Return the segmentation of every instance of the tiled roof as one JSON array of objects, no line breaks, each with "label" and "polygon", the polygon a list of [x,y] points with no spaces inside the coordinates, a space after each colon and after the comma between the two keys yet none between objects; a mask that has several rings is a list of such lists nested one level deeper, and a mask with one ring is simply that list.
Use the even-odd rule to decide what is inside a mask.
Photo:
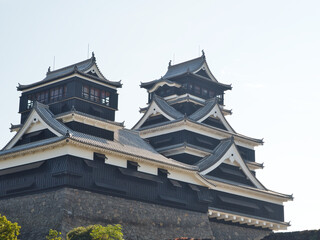
[{"label": "tiled roof", "polygon": [[203,117],[211,111],[211,110],[218,102],[217,98],[213,98],[206,101],[204,106],[199,109],[189,116],[189,118],[195,121],[197,121]]},{"label": "tiled roof", "polygon": [[[205,58],[206,57],[202,56],[191,60],[174,65],[169,66],[167,71],[163,78],[170,78],[181,75],[187,72],[193,72],[199,70],[201,67],[205,62]],[[214,80],[216,81],[215,78]]]},{"label": "tiled roof", "polygon": [[210,73],[210,77],[205,77],[199,74],[195,73],[196,72],[201,69],[202,65],[207,65],[205,56],[203,54],[202,56],[188,61],[173,65],[169,64],[168,70],[167,71],[165,75],[159,79],[147,82],[141,83],[141,85],[140,86],[147,89],[151,88],[155,84],[165,80],[171,79],[179,76],[183,76],[187,74],[189,74],[195,77],[215,84],[218,85],[224,89],[227,90],[231,89],[231,85],[224,84],[217,81],[215,77],[212,74],[208,68],[208,70]]},{"label": "tiled roof", "polygon": [[207,156],[202,159],[196,164],[199,168],[200,171],[202,171],[208,168],[220,160],[221,158],[228,150],[232,145],[234,143],[233,138],[227,138],[229,139],[222,140],[219,144],[213,151],[211,154]]},{"label": "tiled roof", "polygon": [[47,145],[58,142],[67,138],[64,136],[57,137],[59,136],[55,137],[54,137],[46,139],[39,141],[34,142],[22,145],[17,146],[9,149],[3,150],[0,151],[0,156],[17,152],[22,151],[29,149],[30,149]]},{"label": "tiled roof", "polygon": [[96,60],[94,56],[94,54],[92,57],[88,59],[68,66],[63,68],[58,69],[53,71],[49,71],[47,72],[47,76],[42,80],[35,83],[30,84],[26,85],[20,85],[16,88],[19,90],[23,90],[26,89],[55,80],[65,76],[67,76],[76,72],[80,74],[97,80],[117,87],[121,87],[122,85],[120,82],[110,81],[105,78],[105,77],[101,78],[85,73],[85,71],[86,71],[96,64]]},{"label": "tiled roof", "polygon": [[71,114],[77,114],[82,116],[85,117],[93,119],[104,122],[114,125],[123,127],[124,126],[124,122],[119,122],[103,119],[105,118],[102,118],[85,113],[77,111],[74,107],[71,111],[65,112],[55,115],[56,120],[57,119],[64,116]]},{"label": "tiled roof", "polygon": [[175,83],[167,79],[161,78],[159,79],[148,82],[142,83],[141,81],[140,87],[147,87],[151,85],[153,85],[160,82],[165,82],[170,85],[174,84]]},{"label": "tiled roof", "polygon": [[196,97],[193,97],[193,95],[188,94],[187,93],[185,97],[184,97],[173,99],[168,99],[167,101],[169,105],[171,105],[181,102],[186,102],[184,101],[188,102],[192,101],[198,103],[199,105],[203,105],[205,104],[205,100],[200,99]]},{"label": "tiled roof", "polygon": [[57,120],[55,118],[52,112],[50,111],[48,106],[38,102],[35,102],[34,104],[34,108],[39,115],[45,122],[47,124],[55,130],[61,134],[64,135],[68,132],[66,131],[70,131],[70,129],[64,125],[64,124]]},{"label": "tiled roof", "polygon": [[40,103],[34,103],[34,109],[39,115],[44,122],[62,135],[61,137],[55,137],[28,144],[21,145],[10,149],[1,151],[0,154],[1,155],[24,150],[40,146],[59,141],[66,138],[79,142],[108,150],[143,158],[177,167],[183,168],[196,171],[198,167],[182,163],[165,157],[157,152],[153,147],[140,137],[138,132],[131,130],[123,129],[118,129],[114,141],[109,140],[72,130],[56,119],[52,112],[49,110],[48,106]]},{"label": "tiled roof", "polygon": [[168,104],[165,100],[160,97],[159,97],[156,95],[155,94],[153,99],[157,105],[158,105],[160,109],[173,118],[176,119],[182,118],[184,115]]},{"label": "tiled roof", "polygon": [[155,149],[159,152],[163,152],[169,150],[176,149],[182,147],[188,147],[199,150],[200,151],[201,151],[205,152],[210,153],[211,150],[206,148],[201,147],[193,144],[191,144],[185,141],[185,142],[180,143],[176,144],[163,147],[159,148],[157,148]]}]

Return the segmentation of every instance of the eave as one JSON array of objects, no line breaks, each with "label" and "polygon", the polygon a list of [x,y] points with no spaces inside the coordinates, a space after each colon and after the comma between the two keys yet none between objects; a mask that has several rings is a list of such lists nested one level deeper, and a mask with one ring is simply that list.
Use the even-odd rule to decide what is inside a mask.
[{"label": "eave", "polygon": [[269,190],[260,189],[248,186],[232,184],[233,183],[228,183],[217,180],[207,179],[208,181],[216,186],[216,190],[229,193],[260,200],[264,201],[268,201],[277,204],[283,204],[283,202],[292,201],[293,201],[293,195],[284,194]]},{"label": "eave", "polygon": [[161,135],[161,132],[174,132],[182,130],[189,130],[194,131],[203,130],[197,133],[203,134],[209,136],[215,135],[220,136],[220,139],[229,138],[233,135],[237,144],[240,143],[239,145],[244,145],[244,146],[248,145],[252,147],[262,145],[263,141],[259,139],[250,138],[240,134],[234,134],[224,130],[200,123],[198,123],[187,118],[182,118],[172,122],[167,122],[156,125],[146,127],[138,129],[141,137],[146,138]]},{"label": "eave", "polygon": [[125,126],[124,125],[123,121],[122,123],[111,121],[80,112],[76,111],[69,111],[71,112],[66,112],[55,116],[56,120],[61,120],[63,123],[68,122],[75,121],[79,122],[93,126],[114,131],[121,129]]},{"label": "eave", "polygon": [[287,222],[283,222],[265,218],[262,218],[250,215],[234,212],[229,211],[210,207],[208,211],[208,214],[209,218],[214,219],[222,220],[228,222],[237,223],[252,226],[259,227],[276,231],[281,230],[285,230],[291,225]]},{"label": "eave", "polygon": [[60,76],[50,79],[46,81],[42,80],[28,85],[23,85],[19,84],[16,90],[25,92],[28,91],[58,82],[64,80],[68,79],[72,77],[77,76],[84,77],[84,79],[92,80],[97,82],[100,84],[107,85],[113,88],[121,88],[122,86],[121,81],[116,82],[107,80],[101,79],[92,75],[88,74],[75,70],[76,71],[69,72]]},{"label": "eave", "polygon": [[221,90],[225,91],[227,90],[231,90],[232,88],[231,84],[223,84],[217,81],[213,81],[209,78],[204,77],[195,73],[189,72],[184,72],[184,73],[167,78],[164,77],[159,79],[141,83],[139,87],[147,89],[150,93],[150,89],[153,89],[155,85],[156,85],[164,80],[173,82],[177,82],[180,81],[176,78],[187,77],[189,76],[194,77],[199,80],[215,86],[217,86],[222,89]]}]

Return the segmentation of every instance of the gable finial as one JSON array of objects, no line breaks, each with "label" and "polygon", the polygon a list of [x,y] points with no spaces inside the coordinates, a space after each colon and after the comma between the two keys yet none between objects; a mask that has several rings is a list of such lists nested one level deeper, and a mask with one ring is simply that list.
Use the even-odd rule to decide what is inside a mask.
[{"label": "gable finial", "polygon": [[171,67],[172,60],[170,60],[168,66],[168,68]]},{"label": "gable finial", "polygon": [[51,71],[51,67],[49,65],[46,75],[48,75]]},{"label": "gable finial", "polygon": [[205,58],[205,53],[203,49],[202,52],[202,57]]},{"label": "gable finial", "polygon": [[65,135],[66,137],[70,137],[71,135],[69,131],[70,130],[67,130]]}]

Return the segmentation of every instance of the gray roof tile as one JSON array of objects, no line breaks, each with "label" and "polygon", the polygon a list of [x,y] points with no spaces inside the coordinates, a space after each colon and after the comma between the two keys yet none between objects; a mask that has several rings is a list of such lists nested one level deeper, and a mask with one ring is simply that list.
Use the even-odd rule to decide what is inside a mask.
[{"label": "gray roof tile", "polygon": [[34,109],[45,122],[47,124],[62,135],[61,137],[56,137],[14,147],[10,149],[1,151],[0,156],[14,152],[25,150],[39,146],[45,145],[62,140],[66,138],[97,147],[121,153],[143,158],[165,164],[196,171],[199,167],[181,163],[169,158],[167,158],[157,152],[153,147],[140,137],[138,132],[121,128],[117,130],[114,141],[107,140],[105,139],[76,131],[74,131],[66,126],[61,122],[55,119],[55,117],[46,105],[39,103],[34,103]]},{"label": "gray roof tile", "polygon": [[196,162],[196,166],[198,166],[200,171],[202,171],[208,168],[220,160],[221,158],[228,150],[232,145],[234,142],[233,138],[232,137],[221,141],[217,147],[215,148],[211,154],[207,156],[202,159],[197,163]]},{"label": "gray roof tile", "polygon": [[206,57],[202,56],[198,58],[197,58],[184,62],[174,65],[169,66],[167,71],[163,78],[170,78],[181,75],[188,72],[193,72],[199,69],[205,62],[205,58]]},{"label": "gray roof tile", "polygon": [[155,94],[153,99],[155,102],[160,108],[162,110],[167,114],[172,117],[172,118],[177,119],[184,117],[184,115],[168,104],[165,100],[161,98],[156,95]]},{"label": "gray roof tile", "polygon": [[205,102],[205,105],[189,116],[189,118],[195,121],[197,121],[203,117],[211,111],[212,109],[218,102],[217,98],[212,98],[214,99],[210,99]]},{"label": "gray roof tile", "polygon": [[59,136],[55,137],[54,137],[46,139],[39,141],[34,142],[22,145],[16,146],[10,149],[2,150],[0,152],[0,156],[17,152],[38,147],[43,146],[57,142],[61,141],[62,140],[67,138],[65,136],[57,137]]},{"label": "gray roof tile", "polygon": [[31,84],[23,85],[18,84],[20,85],[16,88],[19,90],[22,90],[39,85],[40,84],[46,83],[59,78],[62,77],[72,74],[75,72],[77,72],[82,75],[92,78],[94,78],[99,81],[104,82],[117,87],[121,87],[122,85],[120,82],[110,81],[104,77],[102,78],[97,77],[92,75],[86,74],[85,71],[91,68],[96,62],[94,55],[92,57],[88,59],[56,70],[47,72],[47,76],[42,80]]}]

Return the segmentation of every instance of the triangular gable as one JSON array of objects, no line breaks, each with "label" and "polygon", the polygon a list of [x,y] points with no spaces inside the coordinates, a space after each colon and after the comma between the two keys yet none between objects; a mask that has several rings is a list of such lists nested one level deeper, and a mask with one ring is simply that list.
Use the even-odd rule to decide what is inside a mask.
[{"label": "triangular gable", "polygon": [[94,63],[88,70],[84,71],[86,74],[90,74],[95,75],[100,78],[102,79],[106,79],[101,72],[98,67],[96,63]]},{"label": "triangular gable", "polygon": [[205,71],[205,72],[209,77],[212,81],[217,82],[218,82],[210,70],[208,65],[206,61],[206,59],[203,63],[197,70],[193,71],[194,74],[196,74],[202,70]]},{"label": "triangular gable", "polygon": [[[41,130],[47,129],[57,136],[63,136],[63,134],[60,130],[56,129],[53,125],[48,122],[49,121],[40,109],[39,110],[39,103],[35,103],[34,107],[30,113],[27,119],[23,125],[16,134],[10,141],[3,149],[3,150],[7,150],[13,148],[18,141],[26,134],[34,132]],[[45,106],[46,105],[40,104],[44,106],[40,106],[41,107],[47,107]],[[54,121],[58,121],[56,120],[54,119]]]},{"label": "triangular gable", "polygon": [[223,125],[228,131],[232,133],[236,133],[234,130],[227,121],[220,107],[216,98],[214,99],[208,100],[204,106],[191,115],[190,114],[189,118],[198,122],[199,123],[201,123],[210,117],[212,117],[220,120]]},{"label": "triangular gable", "polygon": [[[211,156],[206,157],[202,163],[203,166],[206,165],[205,167],[200,167],[200,172],[203,176],[209,173],[217,168],[223,163],[235,165],[239,167],[243,172],[248,179],[254,184],[254,186],[260,189],[266,189],[257,179],[251,172],[245,162],[242,158],[236,146],[232,140],[232,143],[227,146],[221,153],[220,151],[220,156],[217,157]],[[203,164],[204,161],[207,161],[207,164]],[[211,165],[210,163],[211,160]]]},{"label": "triangular gable", "polygon": [[133,128],[134,129],[139,129],[146,121],[150,116],[153,116],[159,114],[163,115],[166,118],[171,121],[183,117],[183,114],[182,114],[166,103],[166,101],[154,95],[154,97],[152,103],[151,103],[146,111],[143,116]]}]

